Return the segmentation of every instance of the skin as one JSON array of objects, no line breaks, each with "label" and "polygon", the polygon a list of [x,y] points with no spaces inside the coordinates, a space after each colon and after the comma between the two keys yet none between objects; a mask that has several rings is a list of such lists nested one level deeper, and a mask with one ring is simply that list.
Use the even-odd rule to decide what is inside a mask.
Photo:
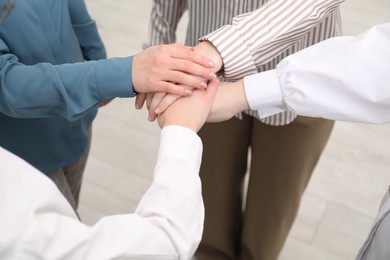
[{"label": "skin", "polygon": [[210,82],[208,88],[203,90],[199,89],[194,90],[192,95],[180,98],[170,106],[164,113],[160,114],[157,118],[159,125],[162,128],[169,125],[177,125],[185,127],[191,129],[195,132],[199,131],[207,119],[214,101],[215,96],[217,92],[219,85],[219,79],[215,79]]},{"label": "skin", "polygon": [[194,48],[185,46],[178,44],[172,44],[170,45],[161,45],[148,48],[134,56],[133,60],[132,75],[134,89],[139,93],[164,92],[174,94],[180,96],[192,94],[192,89],[203,89],[207,87],[206,81],[216,77],[212,70],[215,66],[210,59],[194,51]]},{"label": "skin", "polygon": [[[159,92],[147,94],[139,95],[137,96],[135,105],[137,109],[141,109],[146,101],[147,106],[149,110],[149,121],[154,121],[158,115],[162,113],[182,95],[171,93],[173,92],[168,93],[167,91],[159,91]],[[216,77],[215,73],[220,70],[223,65],[222,58],[217,50],[210,42],[204,41],[199,44],[193,48],[193,52],[204,57],[208,57],[213,65],[211,69],[212,71],[208,80],[212,79]],[[176,81],[180,87],[184,88],[187,91],[192,91],[194,85],[189,85],[185,83]],[[204,87],[206,77],[201,76],[196,79],[199,80],[203,83],[202,87]],[[194,75],[196,73],[190,72]]]},{"label": "skin", "polygon": [[[221,83],[216,94],[214,101],[207,119],[208,122],[218,122],[227,120],[231,118],[236,114],[249,108],[244,89],[244,82],[242,80],[236,82],[230,83],[225,82]],[[169,107],[176,102],[180,101],[180,96],[163,92],[158,92],[136,97],[136,109],[141,109],[145,101],[149,112],[149,121],[153,121]],[[209,57],[215,65],[212,69],[214,73],[218,71],[223,67],[222,59],[218,51],[210,42],[204,41],[194,47],[194,51],[199,54]]]}]

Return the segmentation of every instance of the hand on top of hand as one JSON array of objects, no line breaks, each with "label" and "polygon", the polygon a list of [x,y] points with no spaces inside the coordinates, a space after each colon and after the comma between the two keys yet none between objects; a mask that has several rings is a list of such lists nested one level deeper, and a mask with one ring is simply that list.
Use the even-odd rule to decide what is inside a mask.
[{"label": "hand on top of hand", "polygon": [[215,73],[210,69],[215,66],[211,60],[195,52],[193,47],[184,46],[179,44],[173,44],[169,45],[162,45],[150,47],[134,56],[133,60],[132,75],[133,89],[139,93],[165,92],[182,96],[191,94],[192,89],[203,89],[207,87],[207,81],[216,78]]},{"label": "hand on top of hand", "polygon": [[181,97],[172,104],[165,112],[161,114],[157,117],[159,125],[162,128],[169,125],[177,125],[189,128],[196,132],[198,132],[205,122],[209,114],[211,108],[213,104],[213,101],[219,85],[219,79],[215,79],[210,82],[208,88],[203,90],[201,89],[197,89],[193,91],[192,95],[183,97]]},{"label": "hand on top of hand", "polygon": [[[135,105],[137,109],[141,109],[146,100],[147,107],[149,111],[149,121],[153,121],[157,118],[158,114],[162,113],[174,102],[179,98],[180,98],[181,94],[177,94],[167,93],[167,91],[160,91],[157,93],[139,94],[136,99]],[[219,71],[222,66],[222,59],[218,51],[211,43],[207,41],[203,41],[193,48],[193,51],[203,57],[208,57],[214,66],[210,68],[213,73]],[[191,93],[193,88],[188,86],[180,85],[187,93]],[[204,82],[207,82],[206,79],[199,78]]]}]

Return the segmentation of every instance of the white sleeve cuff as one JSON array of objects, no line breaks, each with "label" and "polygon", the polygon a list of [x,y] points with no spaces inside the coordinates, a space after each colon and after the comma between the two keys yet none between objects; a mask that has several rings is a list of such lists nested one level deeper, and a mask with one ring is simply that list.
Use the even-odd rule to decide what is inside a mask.
[{"label": "white sleeve cuff", "polygon": [[244,85],[246,97],[249,105],[252,110],[257,110],[261,118],[263,118],[286,111],[286,109],[283,100],[283,96],[278,76],[276,69],[267,71],[248,76],[244,78]]},{"label": "white sleeve cuff", "polygon": [[171,160],[171,158],[175,158],[187,164],[191,167],[194,172],[199,172],[201,162],[202,150],[203,148],[201,140],[197,134],[192,130],[188,128],[180,126],[174,125],[170,125],[163,128],[161,132],[160,146],[158,156],[157,163],[158,163],[166,159]]}]

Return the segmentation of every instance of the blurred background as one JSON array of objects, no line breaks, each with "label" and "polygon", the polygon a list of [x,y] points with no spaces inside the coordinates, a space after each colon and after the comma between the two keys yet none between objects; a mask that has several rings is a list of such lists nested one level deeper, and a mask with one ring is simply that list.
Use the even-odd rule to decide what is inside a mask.
[{"label": "blurred background", "polygon": [[[382,125],[368,125],[337,122],[329,142],[315,171],[303,198],[298,216],[279,259],[283,260],[298,259],[305,260],[336,259],[353,259],[366,237],[376,215],[383,194],[388,190],[390,182],[390,124]],[[79,210],[82,220],[89,225],[106,215],[132,212],[143,194],[150,184],[158,148],[160,130],[156,123],[148,123],[146,110],[137,111],[134,107],[134,99],[116,99],[101,109],[94,123],[91,153],[87,166],[81,194]],[[97,22],[99,30],[108,52],[109,57],[121,57],[133,55],[142,50],[142,44],[146,42],[152,0],[85,0],[91,15]],[[376,24],[390,22],[390,0],[347,0],[342,6],[342,12],[344,35],[356,35]],[[183,44],[186,20],[185,16],[179,26],[178,41]]]}]

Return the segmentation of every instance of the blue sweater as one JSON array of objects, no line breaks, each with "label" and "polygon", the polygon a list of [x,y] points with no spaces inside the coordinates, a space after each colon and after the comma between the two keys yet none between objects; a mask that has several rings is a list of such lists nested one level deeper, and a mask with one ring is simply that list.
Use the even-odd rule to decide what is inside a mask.
[{"label": "blue sweater", "polygon": [[83,0],[15,0],[15,8],[4,23],[0,27],[0,146],[16,154],[45,173],[55,170],[79,159],[89,144],[87,133],[97,112],[97,106],[100,102],[117,97],[128,97],[133,95],[131,72],[132,57],[112,59],[106,59],[105,49],[97,31],[96,24],[89,16]]}]

